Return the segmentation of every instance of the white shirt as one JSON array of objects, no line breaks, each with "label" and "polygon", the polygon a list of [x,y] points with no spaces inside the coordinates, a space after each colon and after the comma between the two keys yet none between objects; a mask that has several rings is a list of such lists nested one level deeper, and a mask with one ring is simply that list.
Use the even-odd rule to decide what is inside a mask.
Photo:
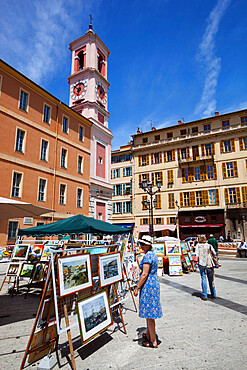
[{"label": "white shirt", "polygon": [[205,266],[206,267],[208,263],[208,259],[210,255],[210,252],[211,250],[215,252],[214,248],[209,244],[207,243],[198,243],[196,246],[196,254],[198,257],[198,262],[201,266]]},{"label": "white shirt", "polygon": [[247,249],[247,245],[245,241],[242,245],[241,243],[241,241],[238,245],[238,249]]}]

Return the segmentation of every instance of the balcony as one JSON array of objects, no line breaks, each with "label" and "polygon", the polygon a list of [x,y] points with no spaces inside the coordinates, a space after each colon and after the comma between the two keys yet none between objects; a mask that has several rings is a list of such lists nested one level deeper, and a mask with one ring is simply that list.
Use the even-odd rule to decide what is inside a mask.
[{"label": "balcony", "polygon": [[247,209],[247,202],[243,202],[239,203],[230,203],[226,204],[227,211],[228,210],[236,210],[236,209],[240,210]]},{"label": "balcony", "polygon": [[181,159],[179,160],[179,164],[182,168],[183,167],[190,163],[198,163],[202,164],[207,163],[213,163],[214,161],[214,155],[207,155],[203,156],[198,156],[190,157],[185,159]]}]

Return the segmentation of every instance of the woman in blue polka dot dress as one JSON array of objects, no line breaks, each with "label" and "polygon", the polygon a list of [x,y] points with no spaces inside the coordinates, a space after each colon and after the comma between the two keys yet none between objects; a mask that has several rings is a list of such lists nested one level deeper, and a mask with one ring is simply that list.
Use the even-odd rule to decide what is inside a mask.
[{"label": "woman in blue polka dot dress", "polygon": [[140,290],[139,301],[139,317],[146,319],[147,325],[147,332],[143,335],[145,341],[141,344],[145,347],[158,348],[156,337],[155,328],[155,319],[162,317],[162,309],[160,299],[160,286],[157,273],[158,265],[158,259],[156,255],[152,250],[152,244],[148,241],[143,239],[139,241],[142,249],[144,250],[145,254],[140,264],[140,268],[141,272],[140,279],[134,292],[134,295],[137,296]]}]

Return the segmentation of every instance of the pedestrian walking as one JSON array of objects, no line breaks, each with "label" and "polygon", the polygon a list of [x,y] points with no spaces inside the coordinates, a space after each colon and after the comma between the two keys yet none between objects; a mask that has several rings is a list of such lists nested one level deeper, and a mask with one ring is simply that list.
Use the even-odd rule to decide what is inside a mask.
[{"label": "pedestrian walking", "polygon": [[238,252],[240,259],[242,256],[241,252],[242,250],[245,251],[245,256],[247,259],[247,244],[244,240],[240,240],[242,241],[238,244],[237,251]]},{"label": "pedestrian walking", "polygon": [[134,294],[137,298],[139,291],[139,317],[146,319],[147,331],[143,335],[144,340],[142,344],[144,347],[157,348],[158,346],[156,338],[155,323],[155,319],[162,317],[162,309],[160,299],[160,286],[157,273],[158,265],[158,259],[156,255],[152,250],[152,245],[151,241],[140,239],[139,242],[141,247],[145,253],[145,254],[140,264],[140,268],[141,272],[139,281],[135,290],[134,289]]},{"label": "pedestrian walking", "polygon": [[207,299],[207,280],[208,278],[209,287],[211,292],[211,296],[212,298],[216,298],[216,291],[214,283],[214,264],[212,259],[211,252],[216,257],[216,253],[212,245],[208,244],[205,235],[200,235],[198,238],[198,243],[196,247],[196,254],[198,257],[198,264],[200,272],[201,278],[202,294],[201,299],[206,301]]},{"label": "pedestrian walking", "polygon": [[216,239],[215,239],[213,234],[210,234],[210,238],[208,240],[208,244],[212,245],[216,253],[217,261],[215,265],[216,268],[218,268],[218,243]]}]

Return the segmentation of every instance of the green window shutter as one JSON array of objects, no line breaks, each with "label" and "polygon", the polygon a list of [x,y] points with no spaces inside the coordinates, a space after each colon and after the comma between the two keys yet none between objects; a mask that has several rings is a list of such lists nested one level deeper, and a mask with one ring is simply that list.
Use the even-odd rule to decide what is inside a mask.
[{"label": "green window shutter", "polygon": [[126,170],[127,169],[123,168],[123,176],[126,176]]},{"label": "green window shutter", "polygon": [[117,195],[116,194],[116,187],[117,186],[113,185],[113,196]]},{"label": "green window shutter", "polygon": [[122,195],[126,194],[125,193],[125,184],[122,184]]},{"label": "green window shutter", "polygon": [[130,211],[132,214],[132,200],[130,203]]},{"label": "green window shutter", "polygon": [[130,193],[132,196],[132,182],[130,182]]},{"label": "green window shutter", "polygon": [[124,202],[122,203],[123,207],[123,213],[127,212],[125,211],[126,207],[125,208],[126,202]]},{"label": "green window shutter", "polygon": [[113,203],[113,214],[115,214],[115,203]]},{"label": "green window shutter", "polygon": [[122,184],[120,184],[120,195],[123,195],[122,188]]},{"label": "green window shutter", "polygon": [[122,202],[120,202],[120,213],[122,213]]}]

